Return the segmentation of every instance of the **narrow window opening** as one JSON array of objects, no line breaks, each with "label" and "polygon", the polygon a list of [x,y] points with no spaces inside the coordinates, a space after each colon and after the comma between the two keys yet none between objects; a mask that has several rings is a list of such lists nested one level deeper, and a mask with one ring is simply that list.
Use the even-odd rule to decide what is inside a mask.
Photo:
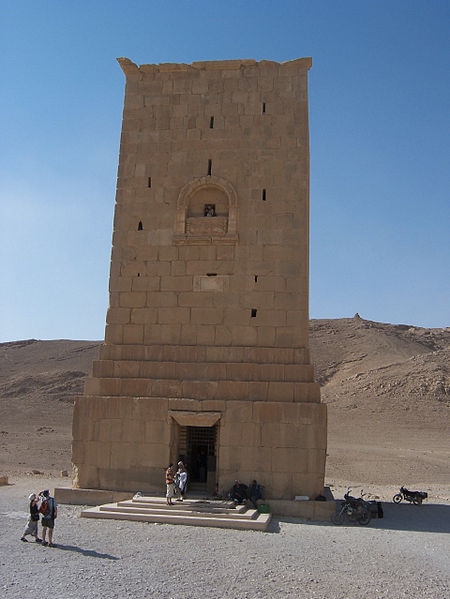
[{"label": "narrow window opening", "polygon": [[262,192],[262,201],[266,201],[266,189],[263,189]]},{"label": "narrow window opening", "polygon": [[266,112],[266,104],[264,101],[262,104],[262,114],[265,114]]},{"label": "narrow window opening", "polygon": [[254,281],[255,283],[258,282],[258,275],[255,275],[254,277]]},{"label": "narrow window opening", "polygon": [[210,158],[208,161],[208,175],[211,176],[212,172],[212,161]]},{"label": "narrow window opening", "polygon": [[137,276],[138,277],[140,277],[140,273],[138,271]]},{"label": "narrow window opening", "polygon": [[151,177],[148,177],[148,188],[151,188],[152,184],[152,182]]},{"label": "narrow window opening", "polygon": [[210,277],[216,277],[217,275],[217,273],[207,273],[207,276]]},{"label": "narrow window opening", "polygon": [[211,129],[214,128],[214,116],[211,116],[210,119],[210,127]]},{"label": "narrow window opening", "polygon": [[251,311],[251,316],[252,318],[256,317],[257,313],[257,309],[253,308]]},{"label": "narrow window opening", "polygon": [[138,227],[138,231],[142,231],[143,229],[143,225],[142,221],[139,221]]}]

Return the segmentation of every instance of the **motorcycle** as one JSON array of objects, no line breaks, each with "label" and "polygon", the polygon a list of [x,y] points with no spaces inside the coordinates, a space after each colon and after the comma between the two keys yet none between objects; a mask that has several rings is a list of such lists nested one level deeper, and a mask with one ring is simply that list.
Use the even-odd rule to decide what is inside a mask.
[{"label": "motorcycle", "polygon": [[427,492],[421,491],[410,491],[402,486],[399,492],[393,496],[393,503],[399,504],[403,500],[407,501],[415,505],[421,505],[424,499],[426,499],[428,496]]},{"label": "motorcycle", "polygon": [[341,505],[332,518],[333,523],[337,525],[343,524],[345,520],[356,522],[361,525],[367,525],[371,519],[371,513],[369,504],[363,499],[364,495],[362,490],[361,495],[358,499],[350,495],[351,489],[347,489],[347,491],[344,495],[344,500]]}]

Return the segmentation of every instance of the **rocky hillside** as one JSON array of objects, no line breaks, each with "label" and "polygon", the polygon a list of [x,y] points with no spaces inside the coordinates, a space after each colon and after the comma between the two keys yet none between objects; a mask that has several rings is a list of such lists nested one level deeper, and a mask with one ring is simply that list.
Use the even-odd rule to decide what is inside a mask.
[{"label": "rocky hillside", "polygon": [[[329,404],[336,403],[342,407],[377,402],[385,408],[398,403],[431,406],[448,404],[450,395],[450,328],[436,329],[427,329],[406,325],[396,325],[366,321],[357,316],[349,319],[330,319],[312,320],[310,324],[310,343],[316,378],[321,383],[323,400]],[[52,400],[60,402],[72,402],[74,395],[82,393],[84,380],[97,356],[100,342],[60,340],[50,341],[27,340],[0,344],[0,397],[3,401],[16,399],[22,402],[28,399]]]},{"label": "rocky hillside", "polygon": [[372,401],[376,398],[385,398],[391,402],[411,400],[425,402],[448,402],[450,394],[450,328],[436,329],[427,329],[406,325],[396,325],[373,322],[361,319],[357,314],[353,319],[319,320],[312,320],[310,327],[311,350],[316,370],[316,377],[322,386],[323,399],[328,403],[337,402],[344,405],[358,397],[365,401]]}]

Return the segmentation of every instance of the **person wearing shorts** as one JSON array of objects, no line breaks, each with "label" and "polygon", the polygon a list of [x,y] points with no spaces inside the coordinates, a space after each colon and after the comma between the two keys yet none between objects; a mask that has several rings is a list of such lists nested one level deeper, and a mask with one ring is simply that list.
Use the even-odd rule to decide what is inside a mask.
[{"label": "person wearing shorts", "polygon": [[171,463],[167,468],[165,473],[166,487],[166,499],[168,505],[174,505],[172,500],[174,496],[175,492],[174,472],[173,463]]},{"label": "person wearing shorts", "polygon": [[[48,509],[47,513],[43,513],[41,521],[42,531],[42,546],[56,547],[53,543],[53,532],[54,528],[55,520],[57,516],[57,505],[55,499],[51,497],[49,492],[50,491],[46,490],[42,492],[41,511],[42,514],[42,506],[46,500],[48,504]],[[47,531],[48,533],[48,543],[47,540]]]}]

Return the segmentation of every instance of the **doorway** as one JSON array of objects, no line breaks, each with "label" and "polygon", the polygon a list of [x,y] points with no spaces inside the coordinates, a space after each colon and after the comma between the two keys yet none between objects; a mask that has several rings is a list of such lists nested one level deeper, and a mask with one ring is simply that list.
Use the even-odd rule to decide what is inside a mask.
[{"label": "doorway", "polygon": [[180,457],[186,464],[188,469],[190,482],[204,486],[209,489],[214,489],[216,480],[216,449],[217,425],[209,427],[203,427],[193,426],[181,427],[180,434]]}]

